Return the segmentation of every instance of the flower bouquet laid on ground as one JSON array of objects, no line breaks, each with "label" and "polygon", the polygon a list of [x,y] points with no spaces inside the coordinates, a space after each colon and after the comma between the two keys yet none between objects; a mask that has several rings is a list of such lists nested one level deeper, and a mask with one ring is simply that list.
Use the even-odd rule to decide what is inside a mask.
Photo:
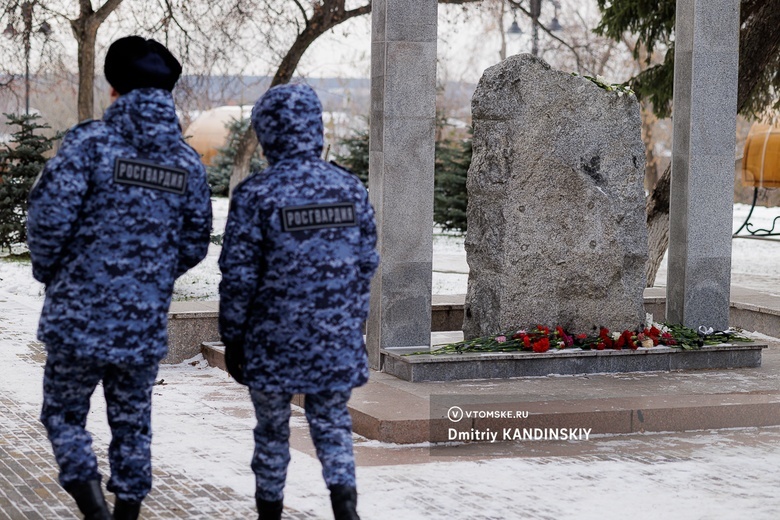
[{"label": "flower bouquet laid on ground", "polygon": [[595,327],[591,334],[570,334],[560,326],[552,327],[540,325],[527,329],[514,329],[494,335],[476,338],[459,342],[434,346],[430,352],[419,352],[432,355],[490,352],[520,352],[524,351],[542,353],[555,349],[605,350],[648,349],[660,346],[671,347],[688,350],[701,348],[705,345],[717,345],[727,343],[746,343],[754,341],[743,335],[742,330],[731,328],[724,331],[716,331],[711,328],[700,327],[696,330],[677,325],[660,324],[648,319],[648,324],[633,331],[612,332],[604,327]]}]

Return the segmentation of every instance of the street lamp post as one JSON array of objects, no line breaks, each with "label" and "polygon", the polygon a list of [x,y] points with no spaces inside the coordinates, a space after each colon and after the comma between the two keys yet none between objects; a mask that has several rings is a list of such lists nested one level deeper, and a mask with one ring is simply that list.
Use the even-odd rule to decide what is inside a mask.
[{"label": "street lamp post", "polygon": [[[21,11],[23,26],[22,34],[25,66],[25,114],[29,115],[30,107],[30,65],[31,39],[33,31],[33,10],[36,2],[34,1],[26,1],[21,4]],[[45,20],[37,30],[47,38],[51,33],[51,27]],[[18,33],[11,22],[2,33],[10,38],[16,37]]]},{"label": "street lamp post", "polygon": [[[539,56],[539,18],[541,14],[542,0],[529,0],[530,8],[528,12],[530,15],[532,23],[531,35],[532,43],[531,53],[535,56]],[[550,0],[555,8],[555,15],[547,28],[548,31],[560,31],[562,27],[557,17],[560,6],[559,0]],[[523,34],[517,22],[516,18],[507,32],[516,35]]]},{"label": "street lamp post", "polygon": [[542,0],[530,0],[530,10],[532,22],[532,47],[531,52],[534,57],[538,56],[539,48],[538,50],[539,28],[538,26],[539,22],[539,18],[541,11],[541,6]]},{"label": "street lamp post", "polygon": [[30,40],[32,29],[32,11],[33,7],[31,2],[25,1],[21,6],[23,24],[24,24],[23,36],[25,65],[25,114],[29,115],[30,83],[30,51],[31,47]]}]

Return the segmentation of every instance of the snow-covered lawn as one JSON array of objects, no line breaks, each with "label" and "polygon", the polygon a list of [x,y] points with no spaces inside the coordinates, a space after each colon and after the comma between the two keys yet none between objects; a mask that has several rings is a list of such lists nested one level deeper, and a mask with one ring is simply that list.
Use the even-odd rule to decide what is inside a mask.
[{"label": "snow-covered lawn", "polygon": [[[732,242],[732,284],[780,295],[780,236],[775,241],[736,238]],[[444,233],[433,227],[433,294],[466,294],[468,271],[463,236]],[[220,275],[217,263],[221,248],[212,244],[209,248],[208,256],[194,268],[177,280],[174,295],[174,300],[217,300]],[[43,287],[31,277],[29,262],[0,259],[0,281],[7,292],[43,299]],[[213,234],[224,233],[229,204],[226,198],[212,198],[214,218]],[[771,228],[774,218],[780,215],[780,208],[756,207],[751,220],[758,228]],[[734,204],[734,230],[741,226],[749,210],[749,205]],[[656,281],[656,286],[666,286],[666,259],[664,259]]]}]

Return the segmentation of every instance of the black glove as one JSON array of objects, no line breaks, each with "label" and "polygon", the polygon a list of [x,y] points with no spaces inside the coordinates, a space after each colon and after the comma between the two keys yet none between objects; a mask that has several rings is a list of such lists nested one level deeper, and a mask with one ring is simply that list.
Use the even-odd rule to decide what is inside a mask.
[{"label": "black glove", "polygon": [[240,384],[245,385],[243,373],[246,361],[243,346],[244,345],[225,345],[225,353],[224,355],[226,367],[229,374]]}]

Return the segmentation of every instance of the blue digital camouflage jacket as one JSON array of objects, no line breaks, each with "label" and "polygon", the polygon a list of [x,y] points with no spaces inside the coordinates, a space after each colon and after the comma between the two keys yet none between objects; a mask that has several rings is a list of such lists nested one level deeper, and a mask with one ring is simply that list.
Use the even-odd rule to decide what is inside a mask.
[{"label": "blue digital camouflage jacket", "polygon": [[161,89],[137,89],[119,97],[106,111],[103,120],[82,123],[69,130],[56,156],[49,160],[30,194],[28,212],[28,241],[35,278],[46,285],[45,300],[37,336],[49,349],[119,363],[142,363],[161,359],[167,354],[167,316],[175,279],[206,256],[211,228],[210,192],[199,155],[183,141],[171,94]]},{"label": "blue digital camouflage jacket", "polygon": [[220,331],[224,344],[245,350],[245,382],[253,389],[269,392],[314,393],[329,390],[345,390],[365,383],[368,377],[367,360],[361,327],[367,316],[370,281],[378,265],[374,211],[358,178],[341,168],[322,160],[323,128],[320,102],[312,89],[303,85],[281,85],[270,90],[254,105],[252,123],[270,167],[247,178],[233,193],[219,265],[223,275],[220,287]]}]

